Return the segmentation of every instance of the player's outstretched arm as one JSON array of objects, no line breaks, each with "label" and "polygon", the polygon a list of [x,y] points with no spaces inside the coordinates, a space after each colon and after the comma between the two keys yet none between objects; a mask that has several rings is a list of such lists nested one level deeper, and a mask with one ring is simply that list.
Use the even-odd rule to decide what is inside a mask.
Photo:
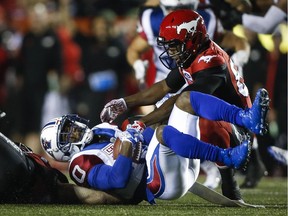
[{"label": "player's outstretched arm", "polygon": [[127,109],[139,106],[153,105],[154,104],[162,98],[171,90],[167,85],[165,80],[163,80],[159,82],[154,84],[149,88],[132,95],[123,98],[117,99],[115,99],[111,101],[106,104],[101,112],[100,117],[101,121],[104,122],[113,122],[116,118],[127,110]]},{"label": "player's outstretched arm", "polygon": [[[287,11],[283,11],[279,6],[272,5],[264,16],[260,16],[249,14],[243,14],[242,17],[242,22],[245,27],[255,32],[260,33],[269,34],[273,33],[277,26],[287,18]],[[287,2],[286,5],[287,7]]]},{"label": "player's outstretched arm", "polygon": [[58,183],[58,202],[62,204],[91,204],[95,205],[112,204],[121,204],[125,203],[125,201],[118,198],[117,197],[99,190],[91,189],[75,185],[76,184],[62,183]]}]

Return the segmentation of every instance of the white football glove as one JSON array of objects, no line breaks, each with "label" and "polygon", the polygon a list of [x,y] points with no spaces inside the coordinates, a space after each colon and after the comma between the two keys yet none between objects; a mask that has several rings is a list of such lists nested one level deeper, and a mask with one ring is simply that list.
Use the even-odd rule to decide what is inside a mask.
[{"label": "white football glove", "polygon": [[129,129],[126,129],[128,130],[124,131],[118,136],[121,141],[121,142],[126,141],[127,141],[131,142],[132,146],[132,157],[134,162],[139,162],[141,155],[143,147],[142,147],[144,142],[144,138],[142,134],[140,132],[133,128]]},{"label": "white football glove", "polygon": [[134,145],[139,142],[143,143],[144,142],[144,138],[142,134],[140,132],[133,128],[129,128],[131,129],[128,129],[124,131],[118,135],[119,139],[123,142],[125,140],[129,141]]},{"label": "white football glove", "polygon": [[122,98],[118,99],[115,99],[111,101],[106,104],[101,112],[100,117],[101,121],[103,122],[107,122],[111,123],[113,121],[117,118],[117,116],[121,114],[127,110],[127,106],[125,100]]},{"label": "white football glove", "polygon": [[149,65],[148,60],[145,60],[143,61],[139,59],[135,61],[133,65],[133,68],[135,72],[135,78],[141,82],[144,82],[146,73],[148,66]]}]

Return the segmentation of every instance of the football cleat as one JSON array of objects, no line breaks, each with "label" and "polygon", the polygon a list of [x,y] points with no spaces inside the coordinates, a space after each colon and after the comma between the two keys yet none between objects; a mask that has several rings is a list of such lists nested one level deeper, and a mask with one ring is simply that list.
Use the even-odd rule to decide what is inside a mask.
[{"label": "football cleat", "polygon": [[220,153],[220,157],[222,158],[223,162],[226,166],[236,168],[234,169],[239,169],[246,166],[247,162],[248,162],[251,150],[251,142],[248,140],[244,140],[240,145],[233,148],[223,149]]},{"label": "football cleat", "polygon": [[243,202],[242,195],[240,191],[240,189],[237,183],[235,176],[235,172],[233,168],[224,168],[220,169],[219,169],[221,176],[221,183],[222,194],[226,197],[232,200]]},{"label": "football cleat", "polygon": [[267,128],[266,117],[269,107],[269,101],[270,101],[268,93],[266,89],[262,88],[257,91],[255,99],[251,108],[246,109],[240,112],[239,114],[242,119],[242,122],[245,127],[251,131],[256,134],[265,135],[263,134],[267,133]]}]

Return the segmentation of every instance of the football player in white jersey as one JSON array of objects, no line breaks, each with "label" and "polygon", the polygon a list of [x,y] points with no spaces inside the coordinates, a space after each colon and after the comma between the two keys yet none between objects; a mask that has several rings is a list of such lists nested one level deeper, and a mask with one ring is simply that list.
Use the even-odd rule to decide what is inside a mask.
[{"label": "football player in white jersey", "polygon": [[[246,161],[249,155],[250,147],[249,137],[244,137],[240,145],[234,148],[223,149],[199,140],[199,128],[197,123],[197,113],[212,120],[225,120],[237,125],[246,127],[253,131],[257,131],[259,126],[263,124],[265,116],[261,113],[263,98],[258,95],[251,109],[245,110],[229,104],[213,96],[197,92],[191,92],[191,112],[195,114],[188,117],[196,120],[189,128],[183,126],[184,133],[177,130],[173,127],[162,125],[155,130],[149,127],[142,131],[141,127],[136,128],[131,124],[126,131],[120,131],[117,127],[106,122],[89,129],[88,121],[76,115],[66,115],[52,120],[45,125],[41,133],[41,144],[44,150],[53,158],[59,161],[69,161],[69,171],[71,179],[78,185],[105,191],[133,203],[138,203],[144,199],[154,204],[154,198],[169,200],[182,197],[192,186],[199,175],[200,163],[198,159],[216,161],[226,166],[240,169]],[[209,103],[213,104],[213,109],[209,109]],[[181,116],[185,118],[185,113]]]}]

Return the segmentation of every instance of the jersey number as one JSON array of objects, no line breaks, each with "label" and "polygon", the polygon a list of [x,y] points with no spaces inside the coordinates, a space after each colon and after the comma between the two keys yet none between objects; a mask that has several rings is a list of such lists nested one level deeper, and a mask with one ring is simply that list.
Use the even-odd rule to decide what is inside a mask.
[{"label": "jersey number", "polygon": [[237,69],[236,70],[237,66],[236,67],[234,63],[230,58],[230,66],[235,78],[238,90],[239,93],[246,97],[249,95],[249,92],[247,87],[243,81],[243,79],[240,75]]},{"label": "jersey number", "polygon": [[84,183],[85,178],[86,174],[86,171],[82,169],[77,165],[75,165],[72,171],[72,175],[75,180],[81,184]]}]

